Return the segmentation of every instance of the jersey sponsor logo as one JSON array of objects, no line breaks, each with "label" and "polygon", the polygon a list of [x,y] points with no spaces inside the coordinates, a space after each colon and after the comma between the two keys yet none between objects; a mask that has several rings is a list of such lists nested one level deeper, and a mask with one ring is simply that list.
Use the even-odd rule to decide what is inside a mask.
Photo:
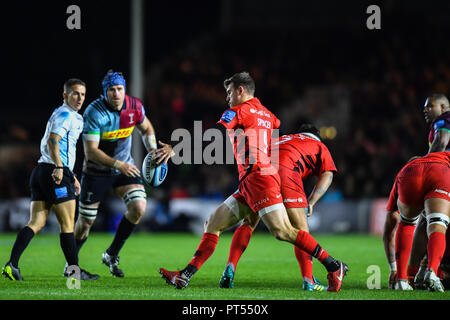
[{"label": "jersey sponsor logo", "polygon": [[68,194],[67,187],[62,187],[60,188],[56,188],[55,190],[55,194],[57,199],[63,198],[68,196]]},{"label": "jersey sponsor logo", "polygon": [[255,207],[263,204],[269,201],[269,198],[266,197],[266,198],[260,200],[255,203],[254,204]]},{"label": "jersey sponsor logo", "polygon": [[102,133],[102,139],[108,140],[113,139],[127,138],[128,137],[131,135],[134,129],[134,125],[133,127],[126,128],[113,131],[105,132]]},{"label": "jersey sponsor logo", "polygon": [[133,124],[134,123],[133,119],[134,113],[130,113],[129,115],[130,119],[129,124]]},{"label": "jersey sponsor logo", "polygon": [[221,121],[222,121],[228,124],[233,120],[236,115],[236,112],[231,110],[226,110],[222,116]]},{"label": "jersey sponsor logo", "polygon": [[250,111],[251,113],[256,114],[262,116],[264,116],[270,118],[270,114],[266,112],[263,110],[257,111],[259,110],[253,109],[251,107]]}]

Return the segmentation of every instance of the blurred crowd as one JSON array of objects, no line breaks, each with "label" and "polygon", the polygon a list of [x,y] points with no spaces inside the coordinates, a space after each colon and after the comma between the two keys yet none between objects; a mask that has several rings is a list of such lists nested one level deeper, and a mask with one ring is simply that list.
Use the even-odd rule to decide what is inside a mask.
[{"label": "blurred crowd", "polygon": [[[145,84],[146,94],[142,99],[160,140],[170,142],[172,132],[179,127],[193,132],[194,121],[202,121],[203,131],[213,126],[227,107],[222,80],[236,72],[249,71],[256,83],[256,96],[282,120],[281,133],[295,133],[302,122],[320,124],[324,118],[328,119],[326,124],[338,128],[336,137],[324,140],[334,158],[338,171],[328,195],[346,199],[387,197],[396,173],[411,156],[425,154],[428,149],[427,137],[429,128],[423,117],[422,108],[427,95],[438,92],[449,95],[450,69],[448,59],[450,48],[443,40],[445,30],[424,34],[417,41],[417,32],[382,33],[372,32],[351,33],[342,31],[318,30],[313,32],[303,31],[279,33],[271,31],[248,32],[238,37],[236,33],[210,34],[169,55],[164,60],[148,66]],[[32,128],[23,128],[11,125],[1,138],[0,151],[0,199],[28,196],[28,178],[39,156],[39,141],[43,132],[34,133]],[[232,165],[170,165],[168,178],[161,187],[166,199],[186,197],[223,198],[235,191],[238,184],[236,167]],[[341,92],[348,105],[344,117],[337,115],[343,111],[337,108],[340,96],[315,104],[314,99],[305,99],[314,90],[321,92]]]}]

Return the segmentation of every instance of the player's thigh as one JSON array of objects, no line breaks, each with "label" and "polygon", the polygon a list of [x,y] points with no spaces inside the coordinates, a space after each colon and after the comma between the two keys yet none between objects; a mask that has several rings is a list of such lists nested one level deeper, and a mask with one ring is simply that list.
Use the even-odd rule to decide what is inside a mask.
[{"label": "player's thigh", "polygon": [[247,208],[249,212],[250,210],[250,213],[244,218],[243,223],[244,224],[251,228],[253,230],[256,228],[260,220],[260,216],[256,213],[252,211],[251,210],[248,206]]},{"label": "player's thigh", "polygon": [[30,205],[30,218],[27,224],[28,227],[32,229],[35,233],[39,232],[45,225],[50,212],[51,205],[48,203],[44,201],[32,201]]},{"label": "player's thigh", "polygon": [[74,225],[74,221],[76,206],[76,200],[70,200],[53,205],[53,209],[61,228],[61,232],[66,233],[73,232]]},{"label": "player's thigh", "polygon": [[290,222],[286,209],[282,206],[275,209],[262,215],[261,214],[261,218],[264,223],[269,230],[277,239],[291,242],[295,242],[298,232],[298,230],[294,228]]},{"label": "player's thigh", "polygon": [[212,233],[218,235],[225,230],[234,225],[240,220],[230,208],[229,206],[222,202],[210,216],[206,222],[205,227],[205,232]]},{"label": "player's thigh", "polygon": [[309,232],[308,223],[307,224],[306,208],[302,208],[298,207],[296,208],[286,208],[287,213],[290,221],[293,227],[303,231]]},{"label": "player's thigh", "polygon": [[405,218],[411,219],[415,218],[419,216],[423,209],[422,207],[419,207],[408,205],[404,203],[399,199],[397,201],[397,206],[401,215]]}]

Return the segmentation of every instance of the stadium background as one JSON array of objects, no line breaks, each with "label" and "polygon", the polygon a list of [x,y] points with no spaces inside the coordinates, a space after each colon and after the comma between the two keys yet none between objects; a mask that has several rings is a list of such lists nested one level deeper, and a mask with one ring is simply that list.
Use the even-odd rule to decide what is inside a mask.
[{"label": "stadium background", "polygon": [[[450,3],[446,1],[344,1],[312,1],[308,2],[280,0],[275,2],[224,0],[220,1],[144,1],[144,94],[141,98],[159,139],[168,142],[174,129],[185,128],[192,132],[194,121],[202,121],[204,130],[213,125],[226,107],[222,82],[226,77],[243,70],[250,71],[256,82],[256,96],[282,120],[282,133],[295,133],[301,122],[311,122],[321,129],[339,171],[327,195],[320,201],[310,222],[312,232],[369,232],[379,234],[382,225],[384,205],[396,173],[410,156],[426,154],[428,128],[423,118],[422,107],[426,96],[434,91],[449,94],[450,68],[450,47],[448,40]],[[130,1],[115,2],[103,1],[9,2],[1,10],[2,60],[2,109],[0,139],[0,232],[17,231],[28,219],[29,197],[28,180],[39,156],[39,143],[52,110],[61,104],[62,83],[69,77],[79,77],[87,82],[87,97],[82,110],[101,93],[101,80],[108,68],[122,71],[130,79]],[[237,173],[234,165],[169,165],[168,179],[152,193],[147,216],[139,225],[140,231],[178,231],[201,232],[203,220],[211,210],[237,187]],[[103,205],[93,230],[112,230],[125,209],[118,198],[111,197]],[[378,4],[381,10],[381,31],[366,28],[367,6]],[[74,3],[81,8],[81,30],[68,30],[66,8]],[[56,219],[52,215],[45,231],[52,232],[58,230]],[[76,173],[81,174],[82,146],[79,142]],[[313,180],[305,186],[310,191]]]}]

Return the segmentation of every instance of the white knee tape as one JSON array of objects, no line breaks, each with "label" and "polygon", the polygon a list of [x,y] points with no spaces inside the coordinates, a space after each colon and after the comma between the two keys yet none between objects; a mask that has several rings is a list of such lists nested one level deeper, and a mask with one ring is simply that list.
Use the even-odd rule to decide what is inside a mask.
[{"label": "white knee tape", "polygon": [[411,225],[416,225],[419,218],[419,216],[413,218],[409,218],[405,217],[401,214],[400,215],[400,221],[406,224]]},{"label": "white knee tape", "polygon": [[426,216],[428,225],[435,224],[439,224],[447,228],[449,223],[449,218],[447,215],[440,213],[432,213]]},{"label": "white knee tape", "polygon": [[138,188],[134,188],[127,191],[122,197],[122,198],[126,205],[127,205],[132,202],[138,200],[146,200],[147,198],[147,196],[145,190],[143,189]]},{"label": "white knee tape", "polygon": [[224,203],[233,213],[239,220],[243,219],[243,217],[240,217],[239,210],[239,204],[237,200],[231,195],[224,201]]},{"label": "white knee tape", "polygon": [[79,203],[79,215],[87,219],[91,220],[96,218],[98,212],[98,208],[94,208],[90,207],[87,206],[82,203]]}]

